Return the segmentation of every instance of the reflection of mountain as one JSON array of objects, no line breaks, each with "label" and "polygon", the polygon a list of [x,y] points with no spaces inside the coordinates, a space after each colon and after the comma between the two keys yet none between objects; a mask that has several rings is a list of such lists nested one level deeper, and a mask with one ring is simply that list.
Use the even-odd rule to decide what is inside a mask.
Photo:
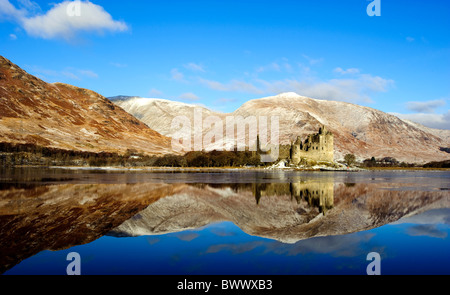
[{"label": "reflection of mountain", "polygon": [[352,185],[336,184],[330,179],[290,183],[248,184],[198,184],[194,185],[154,183],[120,184],[71,184],[9,188],[0,192],[0,274],[23,260],[44,250],[59,250],[91,242],[106,234],[121,236],[154,235],[193,229],[216,222],[231,221],[248,234],[264,237],[287,243],[318,236],[340,235],[372,228],[431,209],[450,207],[448,191],[409,191],[389,189],[388,184],[358,184]]},{"label": "reflection of mountain", "polygon": [[450,207],[450,200],[447,193],[442,191],[422,191],[386,190],[387,184],[334,184],[330,181],[321,182],[254,184],[248,186],[230,187],[214,185],[186,186],[182,192],[160,200],[154,203],[131,219],[125,222],[112,231],[110,235],[130,236],[162,234],[196,228],[218,221],[231,221],[248,234],[274,239],[287,243],[293,243],[300,240],[318,236],[340,235],[374,228],[410,215],[436,208]]},{"label": "reflection of mountain", "polygon": [[0,274],[9,269],[22,260],[34,255],[43,250],[56,250],[65,249],[73,246],[92,242],[148,206],[160,198],[176,193],[184,185],[147,184],[66,184],[62,185],[39,186],[31,188],[19,188],[0,191]]}]

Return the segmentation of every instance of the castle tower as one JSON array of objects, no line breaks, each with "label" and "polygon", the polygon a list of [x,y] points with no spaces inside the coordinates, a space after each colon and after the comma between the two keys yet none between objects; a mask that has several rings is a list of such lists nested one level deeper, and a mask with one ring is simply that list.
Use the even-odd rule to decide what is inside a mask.
[{"label": "castle tower", "polygon": [[291,164],[298,165],[302,159],[319,162],[334,162],[334,141],[333,134],[327,130],[325,126],[322,126],[317,134],[310,134],[304,142],[302,142],[299,136],[293,145],[291,145]]}]

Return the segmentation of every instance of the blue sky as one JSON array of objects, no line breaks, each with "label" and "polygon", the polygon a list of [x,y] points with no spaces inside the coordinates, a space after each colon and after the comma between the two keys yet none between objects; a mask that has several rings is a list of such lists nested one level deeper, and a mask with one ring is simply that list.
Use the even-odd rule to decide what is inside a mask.
[{"label": "blue sky", "polygon": [[290,91],[314,98],[345,101],[374,108],[408,118],[432,127],[450,129],[450,32],[450,2],[438,0],[428,1],[379,0],[381,16],[367,15],[367,7],[372,1],[363,0],[275,1],[255,0],[239,1],[138,1],[97,0],[77,2],[56,0],[52,2],[25,0],[0,0],[0,53],[30,73],[48,82],[62,82],[94,90],[105,96],[128,95],[155,97],[200,104],[219,111],[231,112],[248,100]]}]

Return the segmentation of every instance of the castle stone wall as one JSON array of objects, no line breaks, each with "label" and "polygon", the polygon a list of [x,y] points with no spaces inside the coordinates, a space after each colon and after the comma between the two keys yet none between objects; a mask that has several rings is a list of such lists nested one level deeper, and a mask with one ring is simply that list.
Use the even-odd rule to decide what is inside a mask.
[{"label": "castle stone wall", "polygon": [[324,126],[320,128],[319,133],[310,135],[303,143],[299,136],[296,141],[296,142],[291,145],[291,152],[290,159],[292,164],[297,165],[304,159],[308,161],[327,162],[334,162],[334,138],[332,133],[329,132]]}]

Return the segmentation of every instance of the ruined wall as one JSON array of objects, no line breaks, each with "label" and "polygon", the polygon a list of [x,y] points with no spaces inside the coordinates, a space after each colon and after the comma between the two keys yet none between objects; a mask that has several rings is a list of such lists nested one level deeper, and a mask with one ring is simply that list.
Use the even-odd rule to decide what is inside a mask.
[{"label": "ruined wall", "polygon": [[298,137],[295,143],[291,147],[291,164],[298,165],[301,161],[303,159],[310,161],[325,162],[334,162],[334,141],[333,134],[330,132],[323,126],[317,134],[309,135],[307,139],[302,143],[300,137]]}]

